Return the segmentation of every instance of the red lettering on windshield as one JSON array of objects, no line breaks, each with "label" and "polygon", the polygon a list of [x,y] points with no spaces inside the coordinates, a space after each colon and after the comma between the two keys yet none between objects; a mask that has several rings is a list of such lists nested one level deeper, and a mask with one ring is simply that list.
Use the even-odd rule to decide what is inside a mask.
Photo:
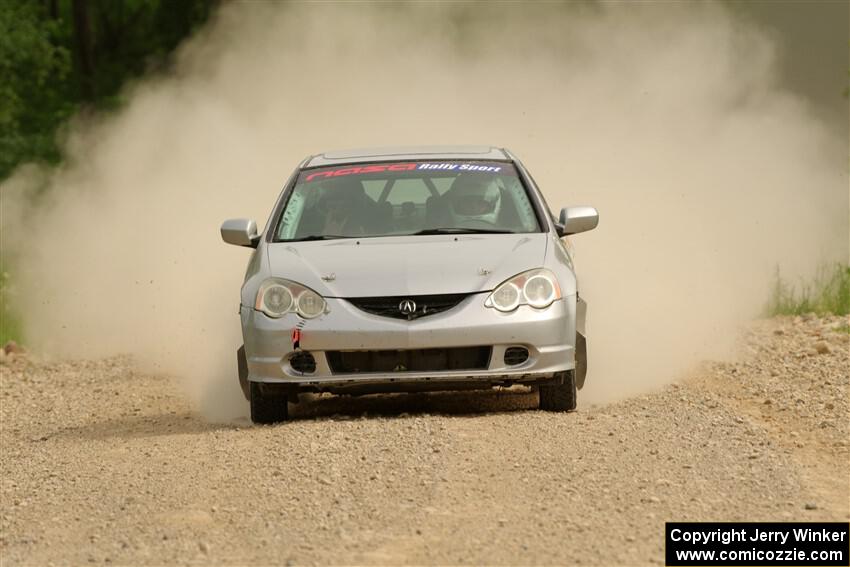
[{"label": "red lettering on windshield", "polygon": [[305,178],[305,181],[309,182],[310,181],[317,178],[326,177],[333,174],[330,172],[324,171],[326,172],[316,172],[309,175]]},{"label": "red lettering on windshield", "polygon": [[318,179],[345,176],[355,174],[377,173],[387,171],[411,171],[416,169],[417,163],[395,163],[393,164],[376,164],[358,167],[347,167],[335,170],[326,170],[314,172],[307,175],[304,179],[305,183]]},{"label": "red lettering on windshield", "polygon": [[390,171],[407,171],[412,170],[416,168],[417,164],[413,163],[408,163],[404,164],[394,164],[389,166],[388,169]]}]

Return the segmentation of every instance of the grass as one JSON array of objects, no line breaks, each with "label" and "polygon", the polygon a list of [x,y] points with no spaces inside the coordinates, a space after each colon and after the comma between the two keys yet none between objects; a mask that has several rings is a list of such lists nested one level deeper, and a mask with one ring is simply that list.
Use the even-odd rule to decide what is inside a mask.
[{"label": "grass", "polygon": [[787,315],[801,315],[806,313],[844,315],[850,314],[850,266],[842,263],[824,264],[817,271],[813,279],[809,282],[800,282],[798,287],[783,279],[777,266],[766,311],[768,316]]},{"label": "grass", "polygon": [[20,320],[13,311],[10,305],[9,298],[9,274],[2,269],[2,265],[0,265],[0,348],[10,340],[21,342],[23,337],[22,326]]}]

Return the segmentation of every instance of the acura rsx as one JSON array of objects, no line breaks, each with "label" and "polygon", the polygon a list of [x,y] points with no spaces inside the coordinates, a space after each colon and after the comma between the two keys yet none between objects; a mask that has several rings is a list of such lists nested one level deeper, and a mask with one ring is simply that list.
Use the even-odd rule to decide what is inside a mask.
[{"label": "acura rsx", "polygon": [[593,207],[567,207],[555,219],[530,174],[509,150],[491,146],[400,148],[331,152],[311,156],[300,163],[285,185],[261,234],[254,220],[234,219],[222,223],[221,234],[226,243],[253,248],[241,292],[240,313],[244,345],[236,351],[239,380],[255,423],[271,423],[286,420],[289,406],[303,392],[354,394],[488,388],[521,384],[538,390],[541,410],[570,411],[576,408],[576,390],[582,387],[586,376],[585,302],[580,298],[572,258],[564,237],[595,228],[599,217]]}]

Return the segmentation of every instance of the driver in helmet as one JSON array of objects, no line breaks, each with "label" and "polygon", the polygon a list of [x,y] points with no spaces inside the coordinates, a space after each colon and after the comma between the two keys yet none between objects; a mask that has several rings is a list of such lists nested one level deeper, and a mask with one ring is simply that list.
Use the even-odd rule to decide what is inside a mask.
[{"label": "driver in helmet", "polygon": [[474,174],[463,174],[457,177],[445,195],[451,213],[457,226],[462,226],[465,220],[480,221],[490,224],[496,224],[501,193],[492,182],[491,175]]},{"label": "driver in helmet", "polygon": [[338,235],[353,236],[363,234],[363,201],[366,197],[362,186],[359,181],[348,179],[332,179],[324,184],[325,191],[322,197],[321,206],[325,213],[321,235]]}]

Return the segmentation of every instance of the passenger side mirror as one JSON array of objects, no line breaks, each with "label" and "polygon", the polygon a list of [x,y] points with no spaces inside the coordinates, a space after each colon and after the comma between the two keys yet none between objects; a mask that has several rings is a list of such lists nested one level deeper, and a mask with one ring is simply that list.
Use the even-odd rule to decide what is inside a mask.
[{"label": "passenger side mirror", "polygon": [[561,237],[591,230],[595,228],[598,224],[598,211],[592,207],[580,206],[582,207],[567,207],[562,209],[560,213],[559,222],[556,226],[558,233]]},{"label": "passenger side mirror", "polygon": [[221,226],[221,237],[225,243],[241,246],[256,248],[260,239],[256,222],[249,219],[228,219]]}]

